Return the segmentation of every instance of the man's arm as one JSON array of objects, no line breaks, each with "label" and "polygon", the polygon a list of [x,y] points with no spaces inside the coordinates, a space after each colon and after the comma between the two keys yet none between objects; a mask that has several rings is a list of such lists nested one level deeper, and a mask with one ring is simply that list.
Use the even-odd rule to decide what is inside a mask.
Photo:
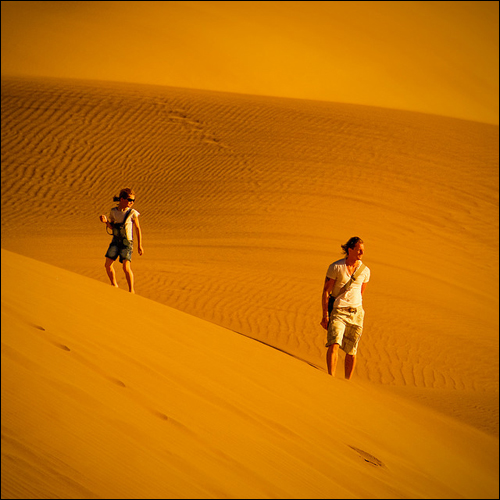
[{"label": "man's arm", "polygon": [[362,295],[367,285],[367,282],[366,282],[362,284],[361,289],[361,293]]},{"label": "man's arm", "polygon": [[142,233],[138,217],[137,215],[134,220],[134,224],[137,238],[138,248],[139,255],[143,255],[142,238]]},{"label": "man's arm", "polygon": [[321,324],[326,330],[328,327],[329,317],[328,308],[328,304],[330,295],[334,287],[337,280],[326,277],[325,280],[322,296],[322,317]]}]

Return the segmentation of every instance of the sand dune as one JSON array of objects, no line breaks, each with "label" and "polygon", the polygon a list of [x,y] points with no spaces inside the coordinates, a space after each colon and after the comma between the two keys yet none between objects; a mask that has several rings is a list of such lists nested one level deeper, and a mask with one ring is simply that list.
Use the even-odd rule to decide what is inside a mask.
[{"label": "sand dune", "polygon": [[[189,342],[196,360],[205,363],[206,332],[224,341],[217,347],[236,363],[259,366],[259,353],[272,358],[270,372],[280,380],[305,377],[318,393],[340,390],[332,399],[359,398],[353,408],[365,411],[380,400],[392,408],[408,408],[399,427],[404,434],[431,432],[424,446],[455,447],[436,440],[443,427],[457,426],[456,459],[474,470],[481,465],[498,466],[498,454],[489,446],[498,439],[498,127],[469,121],[372,107],[102,82],[9,78],[2,81],[2,247],[17,254],[79,274],[65,289],[78,311],[82,300],[96,295],[105,307],[119,308],[123,325],[135,322],[120,355],[132,364],[147,364],[145,351],[138,362],[134,348],[141,335],[153,335],[153,311],[147,308],[135,314],[136,303],[160,308],[179,319],[182,342]],[[353,386],[332,380],[325,373],[324,330],[319,326],[321,289],[328,264],[341,257],[339,245],[355,234],[363,238],[372,278],[365,295],[366,323]],[[137,297],[123,292],[114,304],[103,266],[109,238],[97,217],[113,207],[112,198],[124,186],[135,188],[144,236],[145,256],[133,255]],[[187,489],[189,495],[320,496],[370,497],[369,490],[352,489],[352,483],[335,483],[332,491],[291,485],[258,476],[251,490],[213,490],[215,483],[200,481],[205,490]],[[447,468],[439,451],[433,459],[443,491],[432,483],[427,490],[412,490],[390,478],[375,485],[376,497],[426,496],[442,497],[479,496],[476,481],[463,478],[472,490],[450,490],[456,468]],[[165,368],[178,385],[202,383],[212,366],[195,375],[185,361]],[[241,336],[255,339],[251,363],[231,350],[234,342],[247,342]],[[114,345],[100,325],[103,315],[91,313],[96,331],[88,342]],[[475,455],[460,446],[469,431],[485,440]],[[361,442],[347,443],[387,463],[382,442],[373,448]],[[234,372],[221,372],[218,384],[223,391],[231,390]],[[72,313],[62,309],[58,336],[65,336]],[[108,373],[109,358],[92,361],[94,371]],[[253,402],[238,410],[242,419],[258,411]],[[97,496],[110,494],[103,477],[100,488],[88,487]],[[15,274],[2,280],[2,290],[10,290],[16,281]],[[491,475],[484,496],[498,496]],[[392,416],[375,418],[374,426],[386,426]],[[37,363],[51,363],[41,351]],[[184,488],[179,484],[168,493],[174,496]],[[126,427],[137,436],[137,421]],[[159,358],[154,366],[169,364],[171,360]],[[118,268],[120,287],[125,288],[124,276]],[[49,280],[55,271],[47,271],[41,279]],[[87,395],[94,389],[75,385]],[[212,404],[218,405],[222,396],[214,394]],[[83,331],[77,330],[73,340],[79,342]],[[7,407],[17,404],[9,393]],[[143,382],[153,391],[156,381]],[[275,422],[285,417],[276,409]],[[58,316],[51,308],[44,317]],[[153,443],[153,431],[144,439]],[[127,374],[127,361],[119,366]]]},{"label": "sand dune", "polygon": [[255,2],[225,1],[141,1],[119,2],[75,2],[66,5],[59,2],[1,1],[1,25],[2,31],[1,60],[2,76],[37,76],[129,82],[261,95],[340,102],[432,113],[498,125],[498,2],[484,1],[436,2],[374,1],[278,1]]},{"label": "sand dune", "polygon": [[[158,303],[41,262],[2,250],[2,498],[420,498],[495,498],[497,440],[466,425],[360,383],[333,378],[281,352],[217,326]],[[110,303],[120,303],[123,312],[108,313]]]}]

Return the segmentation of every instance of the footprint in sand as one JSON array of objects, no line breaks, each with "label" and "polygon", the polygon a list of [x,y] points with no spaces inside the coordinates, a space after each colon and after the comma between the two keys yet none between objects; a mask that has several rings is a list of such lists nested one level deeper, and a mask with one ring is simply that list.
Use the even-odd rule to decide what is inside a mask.
[{"label": "footprint in sand", "polygon": [[349,445],[350,448],[354,450],[367,462],[375,466],[384,467],[384,464],[378,459],[372,455],[358,448]]}]

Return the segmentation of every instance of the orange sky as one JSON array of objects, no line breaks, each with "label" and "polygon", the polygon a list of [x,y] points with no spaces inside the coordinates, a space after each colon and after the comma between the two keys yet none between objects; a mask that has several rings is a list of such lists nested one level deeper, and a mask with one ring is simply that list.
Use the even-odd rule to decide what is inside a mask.
[{"label": "orange sky", "polygon": [[349,2],[252,2],[172,1],[86,2],[9,2],[2,2],[2,75],[50,76],[136,82],[252,94],[345,102],[419,111],[498,124],[498,2],[439,1]]}]

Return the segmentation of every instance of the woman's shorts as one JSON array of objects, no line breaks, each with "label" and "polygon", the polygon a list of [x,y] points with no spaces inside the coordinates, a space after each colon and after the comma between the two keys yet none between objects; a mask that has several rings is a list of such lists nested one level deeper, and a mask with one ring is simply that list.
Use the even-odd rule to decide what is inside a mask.
[{"label": "woman's shorts", "polygon": [[357,354],[358,343],[360,341],[363,329],[364,311],[362,306],[355,308],[355,313],[352,309],[344,308],[334,308],[331,314],[330,320],[327,331],[327,341],[324,347],[328,347],[333,344],[339,344],[341,349],[347,354],[352,355]]},{"label": "woman's shorts", "polygon": [[105,256],[106,257],[114,261],[119,257],[119,261],[121,264],[125,260],[131,261],[133,249],[133,245],[124,245],[120,242],[115,242],[117,241],[113,240],[109,246]]}]

